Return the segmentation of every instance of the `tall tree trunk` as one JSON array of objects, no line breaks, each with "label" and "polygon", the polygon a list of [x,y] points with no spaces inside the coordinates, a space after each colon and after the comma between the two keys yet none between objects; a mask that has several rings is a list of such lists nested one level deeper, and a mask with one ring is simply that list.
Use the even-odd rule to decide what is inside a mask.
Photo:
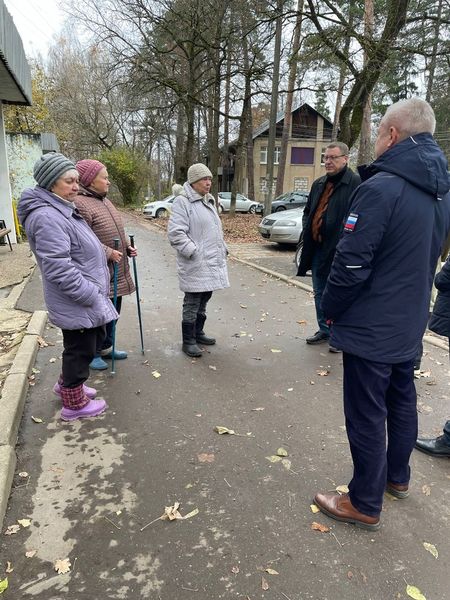
[{"label": "tall tree trunk", "polygon": [[224,142],[223,147],[222,170],[222,191],[229,191],[230,187],[229,177],[230,169],[229,144],[229,122],[230,100],[231,76],[232,55],[231,52],[231,41],[229,41],[227,48],[226,74],[225,79],[224,104]]},{"label": "tall tree trunk", "polygon": [[[371,162],[372,156],[371,129],[372,105],[372,94],[369,92],[363,110],[363,116],[361,125],[360,140],[358,156],[358,165],[370,163]],[[364,17],[364,34],[366,39],[372,44],[374,27],[374,11],[373,0],[365,0]],[[364,52],[364,65],[366,65],[369,58],[367,52]]]},{"label": "tall tree trunk", "polygon": [[187,170],[185,162],[185,108],[183,104],[179,102],[178,109],[176,135],[174,174],[175,181],[179,183],[184,183],[186,179]]},{"label": "tall tree trunk", "polygon": [[294,29],[291,54],[289,62],[290,62],[286,102],[284,114],[284,120],[278,169],[277,174],[276,192],[275,195],[277,197],[283,193],[284,179],[288,145],[292,119],[293,92],[297,77],[301,32],[301,28],[303,16],[303,12],[304,0],[298,0],[297,5],[297,15]]},{"label": "tall tree trunk", "polygon": [[432,97],[432,93],[437,60],[437,54],[439,43],[439,35],[441,23],[442,15],[442,8],[443,0],[439,0],[437,9],[437,13],[436,20],[434,26],[434,31],[432,51],[431,58],[428,67],[428,75],[426,95],[426,101],[430,102]]},{"label": "tall tree trunk", "polygon": [[276,131],[276,123],[278,99],[279,71],[280,63],[282,28],[282,16],[281,18],[283,4],[283,0],[277,0],[275,40],[274,51],[274,59],[272,81],[272,88],[269,133],[267,155],[266,193],[264,208],[264,215],[269,214],[271,210],[271,206],[273,193],[272,192],[274,164],[273,165]]},{"label": "tall tree trunk", "polygon": [[[246,148],[247,170],[246,172],[248,184],[247,194],[249,198],[254,199],[255,195],[254,168],[254,158],[253,154],[254,150],[253,137],[253,124],[252,107],[251,103],[252,99],[251,92],[251,72],[248,53],[248,47],[247,38],[245,36],[243,42],[243,56],[245,76],[245,96],[248,101],[248,110],[246,122],[246,130],[244,139],[246,140]],[[235,166],[235,174],[236,172],[236,164]]]},{"label": "tall tree trunk", "polygon": [[[348,70],[345,63],[341,62],[339,73],[339,78],[333,124],[332,135],[332,140],[337,140],[339,132],[339,118],[343,100],[345,84]],[[354,13],[353,8],[355,0],[351,0],[349,3],[348,12],[349,31],[353,29],[354,17]],[[345,56],[349,55],[351,37],[349,32],[346,37],[343,52]]]}]

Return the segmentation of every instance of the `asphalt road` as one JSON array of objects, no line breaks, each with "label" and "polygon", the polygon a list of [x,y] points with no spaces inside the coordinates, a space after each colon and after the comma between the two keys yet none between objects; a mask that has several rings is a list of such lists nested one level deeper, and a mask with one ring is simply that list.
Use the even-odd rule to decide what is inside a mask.
[{"label": "asphalt road", "polygon": [[[346,439],[341,400],[341,356],[328,353],[325,346],[307,347],[303,339],[315,330],[313,299],[308,293],[231,260],[229,264],[231,288],[214,294],[209,306],[206,332],[217,337],[218,343],[197,360],[188,359],[180,350],[180,314],[182,294],[178,290],[174,255],[164,235],[145,223],[128,228],[136,236],[145,337],[145,357],[140,354],[135,297],[126,298],[118,328],[118,348],[129,350],[129,359],[116,362],[116,375],[95,372],[89,381],[110,404],[106,415],[82,422],[64,423],[59,420],[60,403],[50,392],[59,373],[62,339],[58,330],[49,326],[45,338],[51,345],[39,350],[34,385],[30,389],[17,446],[18,466],[4,527],[28,518],[32,523],[10,536],[2,535],[0,549],[3,574],[10,560],[9,587],[1,597],[6,599],[66,600],[142,599],[161,600],[277,599],[300,600],[374,600],[407,599],[406,584],[417,586],[428,600],[442,600],[448,593],[450,495],[448,461],[433,459],[417,452],[412,457],[413,476],[410,499],[398,501],[386,496],[380,532],[369,533],[311,512],[310,504],[315,492],[346,484],[351,476],[351,460]],[[418,381],[421,430],[437,434],[448,415],[449,382],[445,352],[429,346],[423,365],[431,374]],[[198,512],[186,520],[163,521],[157,518],[178,501],[183,516],[198,508]],[[39,303],[38,276],[21,299],[25,306]],[[72,569],[66,574],[55,573],[54,562],[68,558]],[[288,463],[268,461],[281,447],[286,451]],[[225,426],[240,435],[217,434],[213,427]],[[424,541],[437,547],[438,559],[423,547]],[[313,521],[330,527],[325,533],[312,529]]]}]

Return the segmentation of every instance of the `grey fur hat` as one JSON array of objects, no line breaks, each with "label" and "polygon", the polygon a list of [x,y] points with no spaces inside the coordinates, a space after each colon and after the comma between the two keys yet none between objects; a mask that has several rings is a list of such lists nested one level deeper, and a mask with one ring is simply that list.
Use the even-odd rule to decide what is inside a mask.
[{"label": "grey fur hat", "polygon": [[48,153],[44,155],[35,163],[33,171],[34,178],[39,186],[48,190],[50,190],[59,177],[69,170],[76,170],[75,164],[62,154],[58,153]]},{"label": "grey fur hat", "polygon": [[207,166],[201,163],[197,163],[190,166],[187,173],[188,182],[191,184],[196,182],[206,177],[212,177],[212,173]]}]

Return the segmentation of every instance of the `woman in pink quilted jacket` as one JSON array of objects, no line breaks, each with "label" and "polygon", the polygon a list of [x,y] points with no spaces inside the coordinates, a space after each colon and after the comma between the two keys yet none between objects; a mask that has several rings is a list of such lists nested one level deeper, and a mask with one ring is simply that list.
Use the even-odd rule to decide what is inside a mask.
[{"label": "woman in pink quilted jacket", "polygon": [[[135,288],[129,269],[128,257],[137,255],[136,249],[130,246],[126,238],[121,214],[107,197],[110,184],[106,165],[96,160],[86,159],[78,162],[76,166],[79,173],[80,189],[74,201],[80,213],[103,245],[108,263],[110,274],[110,297],[113,298],[113,272],[114,264],[117,265],[118,272],[116,309],[120,313],[123,296],[134,292]],[[91,369],[102,370],[108,367],[104,359],[112,359],[113,331],[114,320],[106,325],[106,337],[102,346],[97,349],[97,354],[90,365]],[[127,352],[123,350],[114,350],[114,360],[122,360],[127,358]],[[118,250],[114,249],[114,238],[119,240]]]}]

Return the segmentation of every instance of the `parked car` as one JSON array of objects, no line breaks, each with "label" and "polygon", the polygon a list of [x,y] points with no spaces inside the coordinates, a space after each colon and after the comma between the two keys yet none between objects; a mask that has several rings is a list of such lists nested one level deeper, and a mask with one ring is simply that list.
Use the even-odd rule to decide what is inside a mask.
[{"label": "parked car", "polygon": [[263,238],[269,241],[281,244],[287,244],[298,245],[301,239],[302,227],[303,207],[281,212],[273,213],[263,218],[258,227],[260,233]]},{"label": "parked car", "polygon": [[144,217],[149,218],[155,218],[168,217],[170,213],[173,202],[175,199],[175,195],[170,195],[162,200],[149,203],[145,205],[143,211]]},{"label": "parked car", "polygon": [[[250,213],[254,214],[258,203],[254,201],[239,193],[236,193],[236,211]],[[223,212],[227,212],[230,210],[231,200],[231,192],[218,192],[218,207],[219,213]]]},{"label": "parked car", "polygon": [[[306,205],[308,197],[308,192],[296,192],[288,192],[279,196],[272,201],[271,213],[276,213],[274,212],[289,210],[294,208],[303,207]],[[259,203],[256,208],[256,213],[263,214],[264,210],[264,203]]]}]

